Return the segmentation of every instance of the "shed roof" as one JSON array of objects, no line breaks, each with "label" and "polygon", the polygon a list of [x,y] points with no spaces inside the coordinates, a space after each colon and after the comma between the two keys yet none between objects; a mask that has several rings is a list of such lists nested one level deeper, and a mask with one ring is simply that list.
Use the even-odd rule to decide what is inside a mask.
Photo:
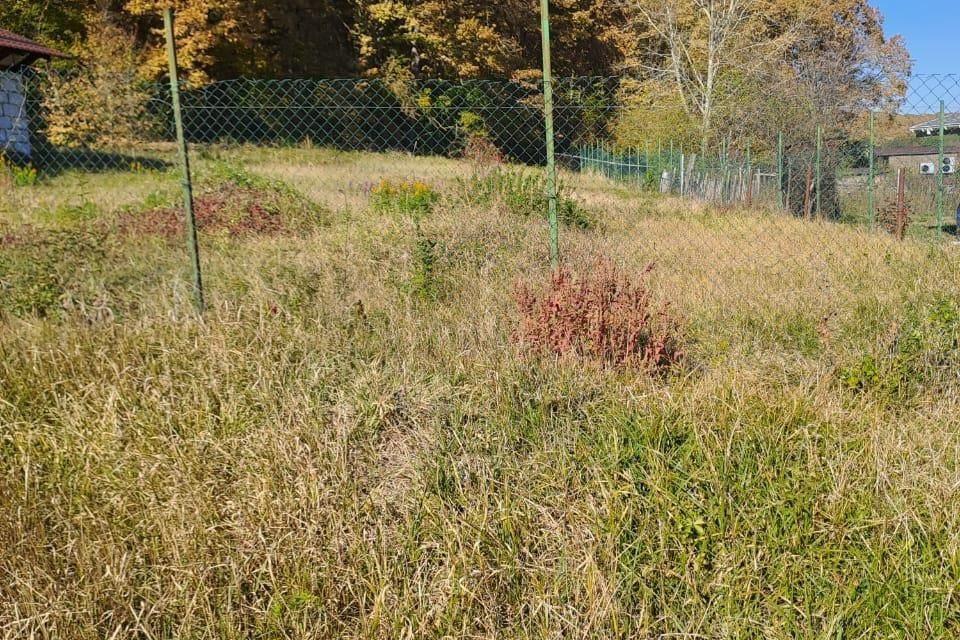
[{"label": "shed roof", "polygon": [[[934,156],[938,155],[939,151],[937,147],[927,146],[903,146],[901,147],[885,147],[876,149],[876,156],[883,158],[914,156]],[[960,146],[946,146],[944,150],[945,154],[954,155],[960,154]]]},{"label": "shed roof", "polygon": [[15,66],[31,63],[39,59],[47,59],[56,57],[65,58],[70,56],[40,44],[16,33],[0,28],[0,69],[8,69]]},{"label": "shed roof", "polygon": [[[917,134],[922,134],[931,135],[939,132],[940,125],[939,114],[937,117],[910,127],[911,132]],[[946,113],[944,119],[944,126],[946,130],[955,130],[960,129],[960,113]]]}]

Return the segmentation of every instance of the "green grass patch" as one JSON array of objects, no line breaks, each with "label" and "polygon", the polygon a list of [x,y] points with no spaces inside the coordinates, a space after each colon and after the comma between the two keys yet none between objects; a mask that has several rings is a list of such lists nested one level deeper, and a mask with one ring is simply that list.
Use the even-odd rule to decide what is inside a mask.
[{"label": "green grass patch", "polygon": [[[631,194],[595,176],[565,176],[568,192],[603,213],[603,225],[560,232],[564,260],[583,275],[600,273],[590,256],[607,254],[626,275],[558,293],[543,339],[564,339],[551,320],[584,322],[583,345],[601,345],[611,331],[607,302],[626,312],[616,332],[631,337],[669,300],[669,317],[683,320],[684,364],[656,377],[631,367],[585,365],[580,357],[530,356],[517,346],[516,284],[551,282],[540,182],[516,177],[482,178],[469,163],[401,155],[241,148],[197,158],[198,202],[221,207],[199,238],[208,309],[201,319],[192,308],[190,270],[182,234],[119,233],[114,219],[166,211],[180,216],[180,196],[171,174],[45,177],[36,188],[0,191],[6,223],[0,233],[0,628],[13,637],[64,638],[520,638],[960,638],[958,455],[960,424],[960,258],[952,247],[899,241],[830,223]],[[420,175],[443,196],[422,220],[412,210],[371,207],[370,181]],[[231,233],[254,205],[285,226],[268,233]],[[94,202],[96,218],[66,207]],[[326,210],[341,205],[350,214],[329,218]]]},{"label": "green grass patch", "polygon": [[106,256],[103,236],[86,230],[58,230],[50,231],[26,227],[0,238],[0,310],[19,316],[51,317],[61,315],[66,294],[82,289],[86,278],[102,266]]},{"label": "green grass patch", "polygon": [[908,305],[901,320],[892,325],[886,335],[880,336],[875,347],[855,362],[841,369],[839,373],[844,385],[849,389],[862,393],[872,393],[888,401],[896,403],[911,401],[919,395],[946,393],[953,386],[960,362],[960,307],[954,299],[940,299],[929,303]]}]

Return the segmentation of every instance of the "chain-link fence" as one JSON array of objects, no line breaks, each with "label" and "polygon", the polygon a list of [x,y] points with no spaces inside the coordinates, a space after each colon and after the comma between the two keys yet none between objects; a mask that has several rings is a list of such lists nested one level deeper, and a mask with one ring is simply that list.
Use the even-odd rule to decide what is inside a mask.
[{"label": "chain-link fence", "polygon": [[[399,151],[422,155],[461,156],[470,143],[482,140],[505,160],[526,164],[542,164],[545,160],[542,88],[539,83],[427,80],[413,82],[355,79],[323,80],[259,80],[239,79],[184,89],[181,94],[187,142],[198,144],[290,146],[308,144],[355,151]],[[56,173],[68,170],[123,170],[145,161],[162,162],[175,140],[169,89],[165,84],[143,85],[133,89],[114,87],[79,96],[71,78],[56,74],[27,73],[22,77],[26,101],[22,116],[31,123],[30,162],[43,172]],[[557,82],[556,128],[559,152],[574,157],[583,141],[602,139],[609,122],[618,110],[618,80],[611,78],[578,78]],[[6,150],[26,161],[21,148]]]},{"label": "chain-link fence", "polygon": [[[596,174],[641,188],[722,203],[773,208],[800,218],[814,218],[867,227],[883,227],[901,236],[940,237],[956,232],[960,146],[960,78],[952,76],[914,76],[896,99],[885,101],[883,111],[862,106],[833,108],[818,121],[816,110],[800,120],[759,114],[746,102],[738,107],[751,125],[718,127],[716,133],[697,141],[664,125],[654,135],[636,122],[667,121],[676,116],[660,105],[643,104],[633,98],[634,82],[625,78],[570,78],[555,81],[556,143],[562,167]],[[507,161],[537,166],[545,161],[542,90],[538,82],[415,80],[257,80],[239,79],[183,90],[185,134],[194,145],[322,146],[345,150],[390,151],[457,157],[480,148]],[[8,164],[29,163],[43,175],[72,171],[118,171],[165,167],[173,163],[174,138],[169,90],[165,85],[92,81],[78,75],[29,72],[5,74],[0,139]]]}]

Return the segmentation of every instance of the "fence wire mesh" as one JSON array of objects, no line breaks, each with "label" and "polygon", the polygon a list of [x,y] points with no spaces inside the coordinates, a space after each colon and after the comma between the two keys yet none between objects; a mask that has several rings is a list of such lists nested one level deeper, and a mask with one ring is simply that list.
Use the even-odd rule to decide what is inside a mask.
[{"label": "fence wire mesh", "polygon": [[[559,160],[568,169],[591,172],[638,187],[721,203],[760,204],[779,207],[797,215],[871,226],[886,223],[897,203],[898,169],[905,169],[903,206],[909,211],[908,235],[955,230],[958,157],[960,153],[960,78],[953,76],[915,76],[892,109],[872,113],[863,109],[842,109],[841,121],[768,123],[749,132],[721,133],[702,143],[636,130],[635,122],[670,118],[658,105],[635,105],[630,98],[630,81],[622,78],[569,78],[556,81],[556,140]],[[536,166],[545,160],[541,86],[538,82],[334,80],[259,80],[239,79],[183,90],[184,119],[188,141],[194,144],[294,146],[312,145],[359,151],[392,151],[458,157],[478,142],[506,161]],[[9,164],[29,163],[44,175],[76,171],[133,170],[168,166],[174,137],[169,91],[164,85],[103,86],[63,74],[30,72],[3,75],[4,91],[13,95],[22,83],[23,105],[5,104],[0,129],[0,147]]]},{"label": "fence wire mesh", "polygon": [[[460,156],[471,141],[484,140],[505,159],[524,164],[542,164],[545,160],[542,88],[540,83],[428,80],[413,82],[355,79],[325,80],[261,80],[239,79],[181,90],[187,139],[192,144],[315,145],[355,151],[399,151],[422,155]],[[70,79],[54,74],[29,73],[23,77],[26,105],[22,115],[32,123],[32,152],[29,159],[42,171],[127,169],[132,161],[163,158],[163,145],[175,142],[169,91],[163,84],[141,86],[130,95],[115,87],[98,95],[76,96]],[[573,78],[556,82],[556,134],[559,152],[574,157],[582,141],[603,138],[606,127],[619,108],[617,100],[618,80],[613,78]],[[91,103],[80,116],[76,109],[86,98]],[[10,147],[7,155],[22,154]]]},{"label": "fence wire mesh", "polygon": [[[914,76],[902,95],[875,111],[862,105],[834,110],[820,121],[815,114],[796,121],[754,113],[750,104],[741,105],[744,122],[697,142],[662,125],[654,137],[649,122],[669,122],[676,115],[660,105],[639,102],[632,97],[632,81],[625,78],[568,78],[555,81],[556,145],[561,168],[626,188],[674,195],[715,205],[729,214],[712,216],[709,228],[694,232],[681,226],[673,231],[713,260],[703,267],[704,288],[720,287],[731,270],[764,270],[769,275],[792,263],[814,273],[852,273],[863,267],[849,250],[850,236],[833,232],[840,226],[913,241],[945,242],[956,235],[960,190],[957,173],[960,150],[960,78],[953,76]],[[318,147],[371,152],[396,151],[425,156],[460,157],[480,153],[492,161],[537,166],[545,161],[542,86],[537,82],[348,79],[344,80],[263,80],[242,79],[183,89],[185,135],[193,146]],[[7,172],[29,172],[17,179],[27,182],[69,172],[168,170],[175,166],[175,149],[169,89],[161,84],[90,83],[81,78],[42,72],[4,75],[4,92],[24,95],[20,108],[5,106],[1,140]],[[727,264],[724,256],[741,257],[755,217],[762,215],[772,232],[750,240],[768,246],[762,257]],[[660,243],[658,252],[669,257],[669,243]]]}]

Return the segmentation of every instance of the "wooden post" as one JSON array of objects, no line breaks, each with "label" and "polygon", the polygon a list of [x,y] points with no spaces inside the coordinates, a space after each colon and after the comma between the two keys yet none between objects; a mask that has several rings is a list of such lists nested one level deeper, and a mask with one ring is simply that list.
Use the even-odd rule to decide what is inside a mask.
[{"label": "wooden post", "polygon": [[897,184],[896,209],[896,217],[895,232],[898,240],[904,241],[907,223],[907,216],[905,198],[905,174],[906,172],[904,168],[898,169]]},{"label": "wooden post", "polygon": [[945,175],[944,170],[945,148],[945,102],[940,99],[939,112],[938,164],[936,176],[937,179],[935,203],[937,230],[938,236],[942,236],[944,227],[945,191]]},{"label": "wooden post", "polygon": [[784,194],[784,137],[782,132],[778,132],[777,155],[777,172],[778,194],[778,205],[780,209],[784,209],[786,204]]},{"label": "wooden post", "polygon": [[822,191],[822,167],[823,145],[823,128],[818,126],[817,131],[816,154],[816,189],[815,193],[816,201],[816,214],[821,217],[823,216],[821,195]]},{"label": "wooden post", "polygon": [[804,216],[808,219],[812,219],[813,211],[812,192],[811,194],[813,179],[813,167],[808,167],[806,178],[804,196]]},{"label": "wooden post", "polygon": [[681,147],[680,158],[680,197],[684,197],[685,193],[685,176],[686,178],[685,156]]},{"label": "wooden post", "polygon": [[876,177],[876,168],[875,115],[872,109],[869,114],[869,137],[868,150],[869,154],[867,202],[867,221],[871,229],[876,226],[876,206],[875,199]]},{"label": "wooden post", "polygon": [[787,211],[790,212],[792,203],[792,191],[791,187],[792,183],[792,164],[787,167],[786,189],[785,200],[785,206]]}]

